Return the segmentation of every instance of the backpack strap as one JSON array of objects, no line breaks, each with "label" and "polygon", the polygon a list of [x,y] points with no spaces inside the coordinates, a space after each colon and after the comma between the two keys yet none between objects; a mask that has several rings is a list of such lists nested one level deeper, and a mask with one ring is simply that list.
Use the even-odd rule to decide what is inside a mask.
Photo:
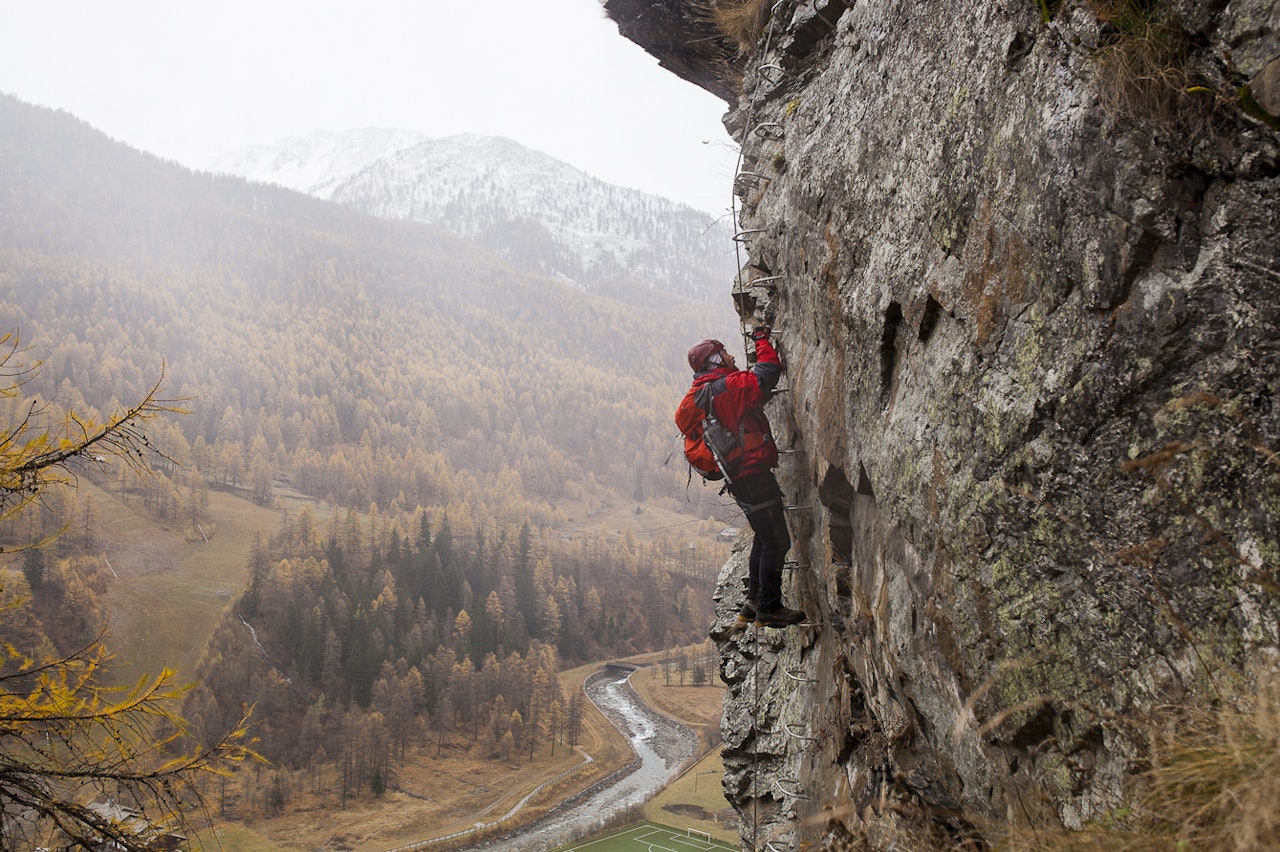
[{"label": "backpack strap", "polygon": [[715,416],[713,410],[714,398],[727,389],[727,382],[724,376],[703,384],[696,391],[694,400],[707,416]]}]

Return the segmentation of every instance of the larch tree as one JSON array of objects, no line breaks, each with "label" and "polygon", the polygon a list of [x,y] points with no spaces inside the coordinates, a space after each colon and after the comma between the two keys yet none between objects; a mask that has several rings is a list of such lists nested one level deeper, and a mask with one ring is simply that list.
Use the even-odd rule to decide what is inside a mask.
[{"label": "larch tree", "polygon": [[[247,715],[210,745],[199,745],[187,722],[173,711],[186,691],[169,668],[123,692],[104,686],[104,670],[110,658],[100,634],[84,647],[69,654],[20,647],[10,629],[22,602],[13,598],[0,606],[0,849],[68,842],[88,848],[111,844],[122,850],[151,849],[158,832],[191,831],[193,813],[207,813],[197,781],[253,756],[246,728]],[[139,473],[147,473],[153,448],[143,428],[162,412],[178,412],[174,401],[161,399],[159,381],[136,403],[100,421],[67,411],[51,426],[49,404],[22,401],[23,387],[39,365],[25,365],[17,335],[0,336],[0,401],[12,416],[0,426],[0,520],[14,519],[39,503],[51,488],[76,486],[78,468],[115,459]],[[45,543],[55,534],[11,549],[28,550]]]}]

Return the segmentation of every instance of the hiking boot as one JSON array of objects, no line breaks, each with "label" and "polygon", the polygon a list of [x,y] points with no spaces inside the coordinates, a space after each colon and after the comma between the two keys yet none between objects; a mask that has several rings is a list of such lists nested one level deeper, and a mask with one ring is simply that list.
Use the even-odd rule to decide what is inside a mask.
[{"label": "hiking boot", "polygon": [[756,612],[755,625],[763,627],[783,627],[805,621],[806,615],[803,611],[785,607],[781,607],[776,610]]},{"label": "hiking boot", "polygon": [[748,623],[754,622],[756,618],[756,610],[754,605],[749,602],[744,603],[739,612],[737,618],[739,622]]}]

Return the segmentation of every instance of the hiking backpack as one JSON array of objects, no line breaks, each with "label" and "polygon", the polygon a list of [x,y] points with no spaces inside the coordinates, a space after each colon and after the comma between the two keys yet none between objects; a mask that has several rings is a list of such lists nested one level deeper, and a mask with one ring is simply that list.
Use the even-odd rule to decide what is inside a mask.
[{"label": "hiking backpack", "polygon": [[741,460],[743,444],[742,435],[732,433],[722,425],[715,415],[713,405],[715,396],[726,388],[722,378],[691,387],[682,400],[675,413],[675,421],[684,437],[684,452],[688,464],[706,480],[715,481],[723,479],[731,481]]}]

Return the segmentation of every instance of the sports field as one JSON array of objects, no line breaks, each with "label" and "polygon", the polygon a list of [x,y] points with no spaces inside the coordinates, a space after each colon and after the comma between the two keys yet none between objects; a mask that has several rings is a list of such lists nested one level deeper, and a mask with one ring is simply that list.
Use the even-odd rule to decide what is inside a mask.
[{"label": "sports field", "polygon": [[736,850],[736,847],[710,840],[706,835],[695,831],[682,831],[647,822],[602,837],[559,848],[556,852],[702,852],[706,850]]}]

